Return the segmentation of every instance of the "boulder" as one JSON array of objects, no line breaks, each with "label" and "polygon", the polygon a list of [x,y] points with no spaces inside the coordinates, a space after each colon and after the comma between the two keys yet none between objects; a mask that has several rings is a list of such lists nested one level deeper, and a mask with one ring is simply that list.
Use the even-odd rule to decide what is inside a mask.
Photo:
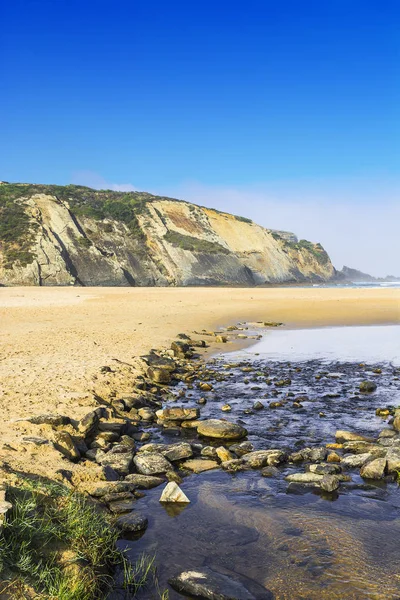
[{"label": "boulder", "polygon": [[86,438],[92,437],[96,434],[98,427],[100,419],[104,416],[106,412],[104,408],[99,408],[86,414],[79,422],[78,427],[78,431]]},{"label": "boulder", "polygon": [[268,466],[261,469],[260,473],[263,477],[267,477],[268,478],[278,476],[280,472],[276,467],[272,466]]},{"label": "boulder", "polygon": [[90,495],[96,497],[102,497],[112,493],[132,492],[135,488],[135,484],[123,481],[98,481],[96,482],[87,482],[84,486],[85,491]]},{"label": "boulder", "polygon": [[171,343],[171,350],[172,350],[175,357],[180,358],[189,358],[193,355],[192,354],[190,346],[186,343],[179,341],[175,341]]},{"label": "boulder", "polygon": [[365,463],[364,463],[360,470],[360,474],[363,478],[370,479],[380,479],[384,478],[385,474],[386,466],[387,462],[386,458],[377,458]]},{"label": "boulder", "polygon": [[160,502],[186,503],[190,503],[189,499],[180,488],[177,483],[173,482],[169,482],[164,489],[160,498]]},{"label": "boulder", "polygon": [[125,477],[125,481],[131,483],[135,488],[142,489],[150,489],[158,486],[164,483],[164,479],[159,477],[139,474],[130,474]]},{"label": "boulder", "polygon": [[328,454],[328,450],[324,447],[319,447],[315,448],[312,448],[309,454],[309,460],[313,462],[322,462],[326,460]]},{"label": "boulder", "polygon": [[148,519],[144,516],[139,513],[135,512],[128,513],[130,514],[120,516],[115,523],[118,528],[122,531],[131,532],[135,532],[142,531],[147,528],[148,523]]},{"label": "boulder", "polygon": [[197,430],[200,435],[207,437],[223,439],[241,439],[247,435],[247,430],[243,427],[237,424],[228,421],[216,419],[208,419],[210,420],[201,421],[198,426]]},{"label": "boulder", "polygon": [[193,596],[201,600],[255,600],[254,596],[239,582],[234,581],[225,575],[220,574],[213,571],[207,567],[202,567],[201,569],[183,572],[169,580],[169,583],[173,589],[186,596]]},{"label": "boulder", "polygon": [[166,408],[158,410],[156,413],[157,418],[164,421],[173,421],[196,420],[200,416],[200,412],[198,408],[173,407],[171,408]]},{"label": "boulder", "polygon": [[172,470],[172,466],[170,462],[159,453],[140,453],[134,457],[134,463],[139,473],[146,475],[155,475],[166,472]]}]

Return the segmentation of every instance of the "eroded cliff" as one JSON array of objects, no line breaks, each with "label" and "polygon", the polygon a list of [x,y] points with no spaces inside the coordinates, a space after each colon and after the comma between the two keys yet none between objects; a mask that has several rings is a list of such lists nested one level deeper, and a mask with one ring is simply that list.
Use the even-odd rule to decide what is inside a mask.
[{"label": "eroded cliff", "polygon": [[172,285],[258,285],[266,283],[275,283],[331,280],[336,272],[327,254],[321,245],[302,240],[298,241],[294,234],[266,229],[246,219],[199,206],[183,201],[136,192],[97,191],[79,186],[53,186],[2,183],[0,187],[0,284],[5,285],[165,286]]}]

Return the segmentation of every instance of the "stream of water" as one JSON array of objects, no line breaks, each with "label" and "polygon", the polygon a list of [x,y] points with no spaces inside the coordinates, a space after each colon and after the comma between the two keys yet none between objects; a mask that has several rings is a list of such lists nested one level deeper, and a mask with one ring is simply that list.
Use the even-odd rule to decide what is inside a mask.
[{"label": "stream of water", "polygon": [[[311,488],[291,487],[283,478],[289,473],[304,470],[297,465],[285,464],[276,478],[263,478],[258,471],[247,471],[233,475],[219,470],[186,477],[181,486],[192,502],[185,507],[159,504],[160,488],[150,489],[137,505],[149,518],[149,527],[139,540],[120,540],[133,561],[143,552],[156,553],[160,587],[166,589],[168,578],[184,570],[207,566],[238,579],[260,600],[270,597],[279,600],[395,600],[400,598],[400,495],[397,483],[389,480],[364,482],[356,470],[351,471],[351,481],[341,485],[338,495],[328,495]],[[244,425],[256,449],[278,447],[290,450],[333,442],[336,429],[347,429],[375,437],[387,424],[374,414],[377,407],[400,406],[400,326],[270,331],[258,344],[239,352],[217,356],[210,367],[220,375],[201,410],[202,418],[227,418]],[[152,441],[180,441],[184,436],[196,441],[195,430],[182,430],[181,438],[167,439],[155,428]],[[357,393],[362,379],[374,379],[378,385],[376,393],[366,395]],[[185,402],[193,406],[202,394],[196,387],[185,391]],[[283,399],[283,406],[276,409],[268,408],[269,402]],[[258,411],[251,410],[255,401],[261,401],[266,408]],[[221,413],[221,406],[228,402],[233,409],[227,414]],[[169,600],[177,600],[183,597],[170,589]],[[158,597],[146,590],[141,597],[147,600]],[[280,388],[273,384],[282,380],[291,381]],[[301,398],[301,407],[294,409],[292,403]]]}]

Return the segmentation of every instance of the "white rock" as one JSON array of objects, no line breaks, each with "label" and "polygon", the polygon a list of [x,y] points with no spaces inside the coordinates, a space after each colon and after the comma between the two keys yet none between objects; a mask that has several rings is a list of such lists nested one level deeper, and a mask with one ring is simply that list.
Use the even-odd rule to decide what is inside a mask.
[{"label": "white rock", "polygon": [[160,502],[171,502],[186,503],[190,503],[190,501],[180,488],[175,482],[169,482],[164,489],[160,498]]}]

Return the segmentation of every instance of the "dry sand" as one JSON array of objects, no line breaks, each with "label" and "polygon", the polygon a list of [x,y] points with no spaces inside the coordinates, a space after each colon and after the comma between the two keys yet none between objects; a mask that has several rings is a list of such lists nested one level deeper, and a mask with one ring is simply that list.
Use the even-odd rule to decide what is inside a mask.
[{"label": "dry sand", "polygon": [[[391,324],[400,322],[400,289],[259,288],[255,289],[231,288],[0,288],[0,451],[8,462],[21,465],[21,447],[17,444],[22,435],[40,433],[40,428],[18,423],[10,425],[10,420],[28,415],[55,412],[79,418],[95,405],[94,392],[104,398],[111,394],[128,393],[132,386],[134,371],[130,366],[136,357],[153,348],[168,347],[178,332],[190,333],[194,330],[213,329],[246,320],[283,321],[287,327],[302,327],[361,324]],[[41,471],[30,453],[26,453],[24,465],[33,471]],[[113,369],[113,374],[100,374],[100,367],[107,365]],[[229,343],[222,348],[229,350]]]}]

